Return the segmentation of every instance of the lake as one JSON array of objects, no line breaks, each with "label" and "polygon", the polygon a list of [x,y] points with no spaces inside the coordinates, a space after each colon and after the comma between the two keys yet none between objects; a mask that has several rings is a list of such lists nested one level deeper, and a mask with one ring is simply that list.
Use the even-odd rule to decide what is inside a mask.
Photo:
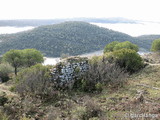
[{"label": "lake", "polygon": [[[59,61],[60,63],[60,58],[54,58],[44,57],[44,61],[43,65],[54,65],[58,63]],[[78,55],[78,56],[83,57],[87,57],[98,56],[103,54],[103,50],[99,50],[99,51],[92,52],[83,54],[82,55]]]},{"label": "lake", "polygon": [[43,65],[54,65],[58,63],[59,61],[60,63],[60,58],[54,58],[44,57],[44,61]]},{"label": "lake", "polygon": [[12,27],[9,26],[5,27],[0,27],[0,34],[8,34],[20,32],[33,29],[35,27],[30,26],[24,27]]},{"label": "lake", "polygon": [[[62,60],[59,58],[52,58],[44,57],[44,61],[43,65],[55,65]],[[92,52],[80,55],[78,56],[83,57],[89,57],[89,58],[93,56],[98,56],[103,55],[103,50],[99,50],[99,51]],[[151,52],[144,51],[146,52],[139,51],[138,54],[143,56],[143,55],[151,53]]]}]

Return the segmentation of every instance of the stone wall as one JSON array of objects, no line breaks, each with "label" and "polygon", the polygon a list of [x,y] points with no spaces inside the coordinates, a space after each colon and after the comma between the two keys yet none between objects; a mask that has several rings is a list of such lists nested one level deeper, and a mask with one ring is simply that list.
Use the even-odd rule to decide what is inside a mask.
[{"label": "stone wall", "polygon": [[57,87],[72,87],[76,79],[77,79],[82,75],[89,69],[88,58],[84,57],[72,57],[65,59],[61,62],[56,65],[53,69],[51,69],[52,80],[59,86]]}]

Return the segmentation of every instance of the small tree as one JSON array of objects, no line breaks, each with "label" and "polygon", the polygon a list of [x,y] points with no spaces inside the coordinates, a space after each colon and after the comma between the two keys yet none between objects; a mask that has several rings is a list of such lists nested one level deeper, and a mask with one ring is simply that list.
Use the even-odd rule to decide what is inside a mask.
[{"label": "small tree", "polygon": [[11,50],[7,52],[3,55],[3,61],[10,63],[14,68],[15,70],[15,75],[17,75],[17,69],[20,67],[29,67],[38,63],[42,63],[44,60],[43,61],[43,56],[40,51],[39,51],[35,49],[25,49],[23,50]]},{"label": "small tree", "polygon": [[3,55],[3,61],[5,61],[11,64],[14,68],[15,75],[17,75],[17,69],[23,65],[23,56],[21,50],[11,50],[7,52]]},{"label": "small tree", "polygon": [[43,56],[41,52],[35,49],[25,49],[21,52],[23,52],[24,58],[24,66],[30,67],[38,63],[42,63],[44,61]]},{"label": "small tree", "polygon": [[151,51],[156,52],[156,51],[160,51],[160,39],[157,39],[152,42]]}]

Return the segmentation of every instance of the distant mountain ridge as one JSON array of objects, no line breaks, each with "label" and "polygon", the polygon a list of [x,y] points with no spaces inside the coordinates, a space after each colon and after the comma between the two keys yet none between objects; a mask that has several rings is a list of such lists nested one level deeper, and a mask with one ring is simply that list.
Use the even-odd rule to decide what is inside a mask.
[{"label": "distant mountain ridge", "polygon": [[133,24],[133,23],[135,24],[139,22],[135,20],[125,19],[127,18],[122,18],[116,17],[118,18],[72,18],[56,19],[21,19],[17,20],[19,19],[15,20],[0,20],[0,25],[1,27],[8,26],[22,27],[29,26],[37,26],[48,25],[55,24],[68,21],[79,21],[88,22],[92,23],[90,22],[99,23],[110,23],[114,24],[119,23],[128,23]]},{"label": "distant mountain ridge", "polygon": [[152,40],[144,40],[144,37],[139,37],[142,38],[136,37],[132,37],[126,34],[119,32],[114,31],[109,29],[100,27],[85,22],[73,21],[51,25],[41,26],[36,28],[32,30],[27,31],[14,34],[2,35],[0,35],[0,41],[2,41],[0,44],[0,54],[2,54],[11,49],[18,49],[35,48],[41,51],[45,56],[52,57],[58,57],[62,55],[63,54],[78,55],[103,49],[105,45],[113,41],[130,41],[136,44],[145,49],[148,49],[145,44],[146,42],[148,46],[150,45]]}]

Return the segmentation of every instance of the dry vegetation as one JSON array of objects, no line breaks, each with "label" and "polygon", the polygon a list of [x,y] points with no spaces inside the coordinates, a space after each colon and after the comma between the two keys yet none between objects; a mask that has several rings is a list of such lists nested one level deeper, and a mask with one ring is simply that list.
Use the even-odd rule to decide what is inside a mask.
[{"label": "dry vegetation", "polygon": [[[7,102],[3,106],[3,111],[0,111],[0,120],[8,120],[12,119],[17,120],[159,120],[160,118],[160,65],[149,65],[135,74],[130,75],[127,81],[123,86],[119,87],[113,87],[111,82],[108,86],[102,85],[103,88],[101,92],[88,93],[84,92],[76,92],[72,91],[68,92],[62,92],[54,93],[59,97],[45,101],[37,97],[33,97],[27,96],[24,98],[19,97],[16,93],[10,91],[11,89],[11,85],[0,84],[0,90],[6,93],[2,96],[8,98]],[[153,116],[143,117],[136,118],[135,114],[139,115],[142,114],[152,115]],[[116,76],[116,73],[113,69],[114,73]]]},{"label": "dry vegetation", "polygon": [[[160,66],[151,66],[149,65],[138,73],[131,75],[126,86],[117,90],[109,87],[103,89],[102,93],[97,94],[89,93],[90,94],[84,93],[79,93],[61,94],[59,100],[52,102],[53,101],[43,103],[40,99],[31,99],[29,96],[24,99],[18,98],[14,99],[10,102],[4,105],[6,113],[11,113],[19,115],[23,115],[20,120],[30,120],[33,118],[43,120],[100,120],[129,120],[134,118],[125,117],[126,113],[132,113],[139,114],[144,113],[149,114],[155,114],[159,116],[154,118],[149,117],[143,118],[135,118],[142,120],[148,120],[152,119],[155,120],[160,118],[160,74]],[[6,92],[7,96],[10,96],[9,88],[1,84],[1,89]],[[12,108],[8,107],[12,105]]]}]

